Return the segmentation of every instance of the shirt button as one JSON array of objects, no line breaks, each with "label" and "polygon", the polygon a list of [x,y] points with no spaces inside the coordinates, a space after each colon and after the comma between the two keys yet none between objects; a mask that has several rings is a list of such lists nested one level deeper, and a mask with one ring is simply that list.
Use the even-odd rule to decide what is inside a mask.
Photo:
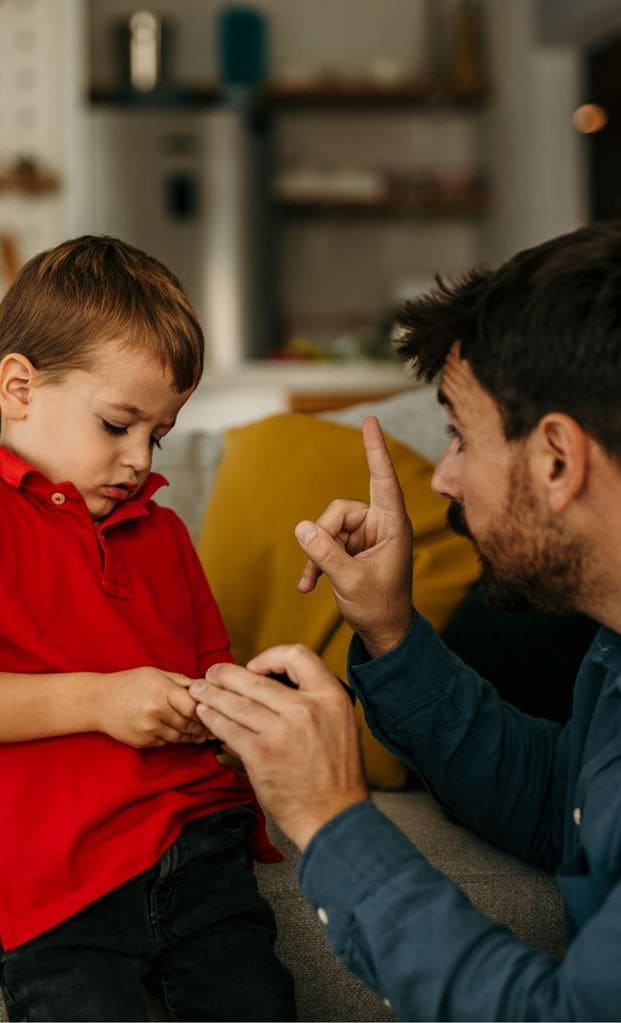
[{"label": "shirt button", "polygon": [[65,504],[66,499],[64,494],[60,492],[54,492],[51,496],[51,500],[53,504],[57,506],[61,506]]},{"label": "shirt button", "polygon": [[388,1008],[391,1009],[392,1007],[392,1005],[389,999],[388,998],[384,998],[383,1000],[383,1004]]},{"label": "shirt button", "polygon": [[573,812],[573,818],[574,822],[577,826],[581,826],[581,818],[582,816],[580,807],[576,807]]},{"label": "shirt button", "polygon": [[317,915],[320,921],[323,925],[327,925],[329,921],[328,915],[326,911],[322,906],[317,909]]}]

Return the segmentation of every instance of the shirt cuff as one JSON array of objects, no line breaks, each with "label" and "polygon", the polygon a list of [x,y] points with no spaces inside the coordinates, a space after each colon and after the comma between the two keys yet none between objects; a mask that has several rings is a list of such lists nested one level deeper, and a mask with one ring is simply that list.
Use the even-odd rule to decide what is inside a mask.
[{"label": "shirt cuff", "polygon": [[398,720],[441,697],[454,673],[459,660],[445,645],[427,620],[414,610],[410,625],[398,646],[377,658],[372,659],[358,636],[354,634],[349,648],[347,667],[348,677],[356,694],[372,702],[375,693],[382,692],[382,707],[384,712],[395,713]]},{"label": "shirt cuff", "polygon": [[315,909],[319,919],[326,929],[331,943],[338,952],[344,949],[357,907],[369,892],[394,875],[408,862],[422,857],[416,848],[397,827],[368,800],[351,806],[327,823],[315,834],[302,855],[298,868],[298,879],[305,898]]}]

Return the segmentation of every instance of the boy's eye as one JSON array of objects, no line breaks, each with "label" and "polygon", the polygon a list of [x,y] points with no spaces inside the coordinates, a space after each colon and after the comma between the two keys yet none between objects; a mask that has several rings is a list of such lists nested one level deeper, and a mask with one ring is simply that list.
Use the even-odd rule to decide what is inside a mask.
[{"label": "boy's eye", "polygon": [[105,431],[115,436],[128,434],[128,427],[124,426],[116,425],[105,420],[102,420],[102,424]]},{"label": "boy's eye", "polygon": [[[122,436],[128,434],[129,427],[116,424],[110,422],[102,419],[102,424],[105,431],[114,436]],[[160,449],[162,446],[160,438],[153,435],[150,436],[150,446]]]}]

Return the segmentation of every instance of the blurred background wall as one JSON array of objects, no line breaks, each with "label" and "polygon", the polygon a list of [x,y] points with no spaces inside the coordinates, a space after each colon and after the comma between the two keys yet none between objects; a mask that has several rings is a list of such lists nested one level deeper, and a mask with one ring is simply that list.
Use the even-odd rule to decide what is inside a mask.
[{"label": "blurred background wall", "polygon": [[[592,0],[265,0],[247,7],[210,0],[161,0],[143,8],[133,0],[0,0],[0,195],[1,289],[24,259],[68,236],[89,232],[117,234],[159,256],[179,274],[204,318],[213,366],[234,367],[251,357],[389,358],[388,325],[398,302],[427,286],[437,272],[456,276],[474,263],[495,264],[521,248],[615,210],[619,163],[615,111],[621,2]],[[597,90],[610,105],[597,132],[597,112],[575,115],[580,106],[598,101]]]}]

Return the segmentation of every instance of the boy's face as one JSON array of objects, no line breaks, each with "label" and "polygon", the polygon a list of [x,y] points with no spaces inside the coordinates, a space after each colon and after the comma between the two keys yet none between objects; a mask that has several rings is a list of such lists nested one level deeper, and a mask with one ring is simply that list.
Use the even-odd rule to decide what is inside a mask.
[{"label": "boy's face", "polygon": [[14,420],[2,418],[2,443],[40,470],[53,482],[71,482],[81,494],[93,519],[101,519],[139,490],[150,471],[153,448],[173,426],[179,411],[192,392],[175,393],[171,372],[158,364],[148,353],[124,348],[113,342],[104,343],[90,369],[70,371],[60,383],[51,383],[38,376],[32,385],[26,417]]}]

